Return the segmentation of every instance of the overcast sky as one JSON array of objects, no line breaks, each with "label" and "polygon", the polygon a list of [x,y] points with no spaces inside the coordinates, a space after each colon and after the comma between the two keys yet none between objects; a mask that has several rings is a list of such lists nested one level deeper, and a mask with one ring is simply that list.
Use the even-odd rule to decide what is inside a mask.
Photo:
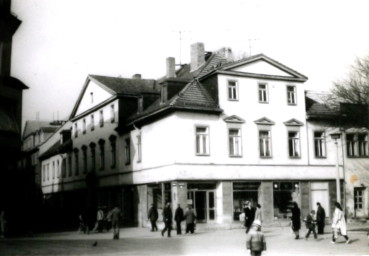
[{"label": "overcast sky", "polygon": [[205,0],[137,0],[133,1],[113,0],[12,0],[12,10],[22,22],[13,39],[12,66],[12,75],[31,87],[23,93],[23,120],[34,120],[38,111],[42,120],[57,118],[57,111],[60,119],[68,117],[73,107],[88,74],[129,77],[136,73],[142,74],[143,78],[158,78],[165,74],[165,59],[170,56],[175,57],[177,62],[188,63],[191,43],[204,42],[206,51],[216,50],[225,46],[231,47],[236,54],[244,52],[253,54],[262,53],[294,69],[308,77],[307,89],[318,90],[328,90],[334,80],[344,77],[355,58],[369,54],[369,1],[308,1],[242,0],[211,1]]}]

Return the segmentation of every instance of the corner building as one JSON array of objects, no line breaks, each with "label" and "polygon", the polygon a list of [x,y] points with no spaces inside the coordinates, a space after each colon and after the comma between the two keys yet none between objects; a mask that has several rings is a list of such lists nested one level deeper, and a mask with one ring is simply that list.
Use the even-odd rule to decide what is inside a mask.
[{"label": "corner building", "polygon": [[[173,211],[179,202],[183,208],[192,203],[197,213],[199,222],[229,227],[238,220],[245,200],[261,204],[264,222],[271,222],[275,220],[288,220],[290,215],[289,205],[293,201],[297,201],[302,211],[302,216],[307,214],[309,210],[316,208],[316,202],[320,202],[326,210],[327,216],[333,213],[333,205],[336,200],[336,161],[334,142],[328,141],[325,145],[326,157],[317,162],[309,151],[314,150],[314,138],[308,137],[309,129],[306,123],[305,96],[305,83],[307,77],[288,67],[262,54],[253,56],[237,61],[230,61],[229,50],[211,53],[205,52],[203,44],[198,43],[191,46],[191,64],[182,66],[179,70],[174,70],[174,58],[167,58],[167,76],[160,80],[161,95],[159,99],[143,111],[131,116],[118,126],[119,137],[124,153],[119,167],[124,185],[133,186],[137,192],[137,213],[134,220],[141,226],[146,226],[147,213],[151,203],[155,203],[160,213],[166,201],[172,202]],[[342,166],[339,167],[340,179],[343,180]]]}]

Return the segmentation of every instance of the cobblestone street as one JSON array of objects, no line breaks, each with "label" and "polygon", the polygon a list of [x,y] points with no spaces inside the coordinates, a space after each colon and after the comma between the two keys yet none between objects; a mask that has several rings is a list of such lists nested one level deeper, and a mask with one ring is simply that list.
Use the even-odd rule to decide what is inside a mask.
[{"label": "cobblestone street", "polygon": [[[192,235],[185,235],[177,236],[174,231],[171,238],[161,237],[160,232],[150,232],[146,229],[140,228],[127,228],[121,230],[121,240],[112,240],[112,233],[93,234],[87,235],[68,232],[62,233],[43,234],[31,238],[5,239],[0,241],[0,255],[250,255],[246,252],[245,243],[246,236],[243,229],[201,231]],[[336,255],[369,255],[368,239],[365,232],[361,231],[348,232],[352,243],[346,245],[343,238],[340,238],[337,244],[330,244],[331,235],[328,231],[316,240],[311,237],[308,240],[302,239],[295,241],[288,227],[270,227],[265,229],[265,233],[267,241],[267,250],[263,255]],[[97,247],[92,245],[97,241]],[[303,229],[300,236],[305,232]]]}]

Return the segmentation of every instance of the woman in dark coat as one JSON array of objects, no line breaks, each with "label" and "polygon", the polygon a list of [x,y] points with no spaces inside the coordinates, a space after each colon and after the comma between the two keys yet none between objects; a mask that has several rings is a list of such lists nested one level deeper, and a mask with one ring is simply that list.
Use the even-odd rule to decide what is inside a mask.
[{"label": "woman in dark coat", "polygon": [[291,208],[292,214],[292,218],[291,216],[292,222],[292,230],[294,231],[295,235],[295,239],[299,239],[299,231],[301,227],[301,213],[299,208],[296,202],[294,202],[293,205],[292,210]]}]

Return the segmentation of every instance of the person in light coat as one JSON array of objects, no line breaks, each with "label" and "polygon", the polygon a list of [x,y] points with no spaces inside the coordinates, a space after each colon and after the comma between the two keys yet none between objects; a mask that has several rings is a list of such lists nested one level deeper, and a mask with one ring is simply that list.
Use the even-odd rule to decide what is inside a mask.
[{"label": "person in light coat", "polygon": [[257,203],[255,212],[255,216],[254,220],[260,220],[258,221],[262,222],[262,217],[261,206],[262,205],[258,204]]},{"label": "person in light coat", "polygon": [[332,221],[332,239],[331,243],[335,244],[338,237],[338,235],[339,231],[341,235],[346,239],[346,244],[350,243],[350,240],[348,236],[347,235],[347,230],[345,217],[341,207],[340,203],[336,202],[335,204],[335,208]]}]

